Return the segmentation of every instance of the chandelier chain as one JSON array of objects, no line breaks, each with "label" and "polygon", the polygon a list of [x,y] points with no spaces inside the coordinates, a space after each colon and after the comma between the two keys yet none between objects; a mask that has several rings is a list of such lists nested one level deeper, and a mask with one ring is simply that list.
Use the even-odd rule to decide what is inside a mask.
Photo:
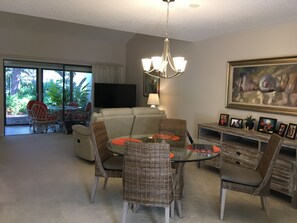
[{"label": "chandelier chain", "polygon": [[166,31],[165,35],[166,39],[168,37],[168,33],[169,27],[168,29],[169,23],[169,7],[170,1],[167,1],[167,10],[166,25]]}]

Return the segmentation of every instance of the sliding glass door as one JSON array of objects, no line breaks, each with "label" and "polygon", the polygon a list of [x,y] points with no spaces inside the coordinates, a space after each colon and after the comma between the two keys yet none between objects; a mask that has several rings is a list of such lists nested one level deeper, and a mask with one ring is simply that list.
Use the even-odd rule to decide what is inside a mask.
[{"label": "sliding glass door", "polygon": [[5,80],[5,126],[20,125],[29,125],[29,120],[26,107],[29,100],[35,100],[42,101],[47,105],[50,110],[52,108],[60,111],[60,121],[64,121],[64,116],[65,106],[69,105],[73,101],[79,109],[84,109],[87,103],[91,101],[91,94],[92,78],[91,67],[85,66],[70,65],[45,63],[21,61],[4,60]]},{"label": "sliding glass door", "polygon": [[37,87],[37,69],[28,68],[12,67],[5,67],[5,115],[6,113],[5,125],[24,125],[28,124],[28,116],[26,107],[29,100],[35,100],[38,98]]}]

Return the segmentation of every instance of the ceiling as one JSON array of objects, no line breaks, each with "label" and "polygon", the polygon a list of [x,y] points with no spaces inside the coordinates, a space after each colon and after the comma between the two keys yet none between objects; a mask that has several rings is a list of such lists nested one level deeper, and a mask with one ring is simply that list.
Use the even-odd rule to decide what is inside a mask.
[{"label": "ceiling", "polygon": [[[168,34],[170,38],[188,41],[196,41],[239,31],[297,20],[297,0],[176,0],[170,4],[169,21],[169,30]],[[164,37],[166,29],[166,17],[167,3],[160,0],[52,0],[44,1],[40,0],[0,0],[0,11],[22,14],[63,21],[111,29],[135,33]],[[200,5],[198,7],[189,7],[192,3]]]}]

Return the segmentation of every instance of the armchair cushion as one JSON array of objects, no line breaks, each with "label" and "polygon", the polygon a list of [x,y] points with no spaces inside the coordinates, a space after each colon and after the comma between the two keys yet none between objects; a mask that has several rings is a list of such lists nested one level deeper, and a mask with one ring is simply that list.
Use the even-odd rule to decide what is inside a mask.
[{"label": "armchair cushion", "polygon": [[226,165],[222,165],[220,172],[221,178],[222,179],[226,181],[230,181],[235,182],[239,184],[242,184],[250,186],[259,186],[263,179],[261,175],[258,171],[246,168],[236,167],[230,165],[224,164]]},{"label": "armchair cushion", "polygon": [[80,134],[81,135],[86,136],[90,136],[91,134],[91,129],[88,127],[81,125],[73,125],[72,127],[73,131],[74,131]]},{"label": "armchair cushion", "polygon": [[117,170],[121,171],[123,167],[123,157],[121,156],[116,156],[112,157],[103,162],[102,164],[104,168],[104,169],[111,170]]}]

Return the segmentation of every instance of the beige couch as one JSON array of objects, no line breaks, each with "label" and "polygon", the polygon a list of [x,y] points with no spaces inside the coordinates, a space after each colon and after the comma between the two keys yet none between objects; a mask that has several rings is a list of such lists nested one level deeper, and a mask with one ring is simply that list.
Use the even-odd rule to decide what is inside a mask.
[{"label": "beige couch", "polygon": [[[119,108],[101,109],[99,113],[95,111],[91,116],[90,125],[95,122],[100,121],[104,121],[106,128],[109,139],[122,136],[127,136],[131,134],[145,134],[156,133],[159,128],[159,123],[161,118],[166,118],[165,111],[156,108],[144,107],[136,107],[132,108]],[[94,161],[94,156],[92,150],[91,131],[90,127],[88,127],[81,125],[75,125],[72,127],[73,131],[73,140],[75,152],[77,156],[87,160]]]}]

